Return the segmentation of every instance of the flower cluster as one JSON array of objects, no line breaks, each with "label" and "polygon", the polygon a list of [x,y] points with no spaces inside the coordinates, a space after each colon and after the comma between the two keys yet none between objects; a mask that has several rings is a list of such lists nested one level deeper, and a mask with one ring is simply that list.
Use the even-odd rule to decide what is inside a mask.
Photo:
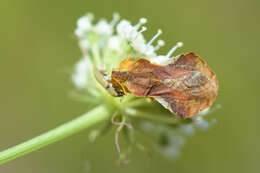
[{"label": "flower cluster", "polygon": [[[77,21],[77,27],[75,33],[79,40],[79,45],[86,60],[79,61],[76,67],[75,73],[72,78],[77,88],[84,88],[84,86],[88,85],[88,76],[82,76],[88,73],[80,73],[84,71],[83,70],[87,71],[88,70],[86,66],[90,67],[92,63],[98,68],[104,70],[109,74],[113,68],[117,68],[119,63],[124,59],[129,56],[137,58],[144,57],[150,60],[159,64],[165,64],[169,62],[171,56],[177,48],[182,46],[182,42],[179,42],[169,51],[167,55],[157,55],[156,52],[165,44],[163,40],[158,40],[157,43],[154,43],[161,33],[163,32],[159,29],[155,36],[148,41],[146,41],[142,33],[148,29],[143,25],[147,22],[147,18],[141,18],[137,24],[133,25],[127,20],[120,20],[119,14],[115,13],[113,17],[112,21],[108,22],[107,20],[103,19],[99,20],[96,24],[93,23],[94,17],[92,14],[88,13]],[[85,66],[86,68],[82,67]]]},{"label": "flower cluster", "polygon": [[[173,116],[169,111],[164,109],[161,105],[146,98],[138,98],[131,95],[124,96],[123,99],[111,97],[96,81],[93,72],[93,66],[105,72],[109,76],[112,70],[118,67],[121,61],[130,56],[136,58],[144,57],[155,63],[164,65],[170,63],[170,58],[176,49],[183,45],[180,41],[165,55],[158,55],[157,52],[164,44],[163,40],[155,41],[163,32],[159,29],[157,33],[147,42],[142,33],[148,29],[143,25],[147,22],[147,18],[142,18],[134,25],[129,21],[124,19],[120,20],[119,14],[115,13],[111,22],[104,19],[94,22],[94,17],[90,12],[82,17],[77,22],[77,27],[75,31],[83,57],[76,63],[72,79],[73,83],[78,90],[85,93],[77,96],[82,97],[87,103],[95,105],[102,104],[106,104],[113,108],[118,121],[122,122],[118,124],[119,128],[125,130],[127,134],[132,134],[133,130],[126,125],[132,124],[133,129],[141,129],[143,132],[153,134],[153,138],[158,139],[157,145],[163,153],[169,156],[177,156],[180,148],[184,142],[184,137],[192,135],[197,127],[203,130],[207,129],[210,123],[204,119],[203,115],[212,110],[207,110],[198,115],[193,118],[184,120],[176,116]],[[92,135],[92,139],[96,137],[100,133],[96,131]],[[156,111],[151,111],[151,106],[156,107]],[[132,139],[132,135],[128,136]],[[137,144],[138,142],[132,142]]]}]

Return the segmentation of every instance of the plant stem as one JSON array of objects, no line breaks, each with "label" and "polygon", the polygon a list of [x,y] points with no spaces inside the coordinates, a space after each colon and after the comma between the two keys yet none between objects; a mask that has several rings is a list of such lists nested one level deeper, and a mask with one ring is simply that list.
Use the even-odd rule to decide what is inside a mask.
[{"label": "plant stem", "polygon": [[95,63],[94,61],[94,65],[95,64],[99,67],[101,67],[101,63],[102,65],[101,60],[101,59],[98,45],[96,44],[98,43],[94,43],[92,47],[92,51]]},{"label": "plant stem", "polygon": [[52,130],[51,130],[25,142],[10,148],[1,152],[0,153],[0,164],[10,161],[14,159],[22,156],[39,149],[50,144],[60,140],[71,135],[81,131],[102,121],[110,117],[111,115],[109,110],[104,106],[99,106],[77,118],[66,123]]}]

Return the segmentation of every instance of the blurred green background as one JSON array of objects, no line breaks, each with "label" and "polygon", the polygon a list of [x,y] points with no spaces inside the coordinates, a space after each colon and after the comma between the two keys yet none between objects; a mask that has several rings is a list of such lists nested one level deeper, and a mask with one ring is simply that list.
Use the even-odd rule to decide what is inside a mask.
[{"label": "blurred green background", "polygon": [[98,17],[105,17],[111,19],[112,13],[117,10],[122,16],[136,23],[140,17],[148,18],[148,30],[144,35],[150,38],[160,27],[164,32],[161,38],[166,41],[166,46],[162,48],[161,53],[165,54],[177,41],[184,41],[184,46],[176,54],[192,50],[200,54],[216,72],[220,84],[219,95],[215,103],[221,104],[223,108],[209,116],[217,118],[217,124],[205,132],[198,132],[192,137],[188,139],[180,157],[176,160],[168,160],[156,152],[151,158],[140,152],[133,153],[131,157],[131,163],[120,167],[115,164],[118,157],[114,144],[114,136],[112,132],[93,143],[88,142],[88,132],[86,131],[44,148],[21,158],[0,166],[0,173],[46,173],[50,173],[121,172],[151,172],[179,172],[184,173],[193,172],[206,173],[231,172],[242,173],[246,172],[255,173],[260,171],[259,158],[260,153],[259,122],[260,118],[259,113],[260,58],[258,54],[260,35],[260,1],[254,0],[183,1],[163,0],[159,1],[153,0],[109,0],[80,0],[72,1],[50,0],[0,0],[0,113],[1,117],[0,126],[0,146],[1,150],[26,140],[74,118],[86,111],[86,106],[69,99],[68,92],[73,88],[68,72],[81,55],[73,34],[75,27],[76,20],[86,12],[92,12]]}]

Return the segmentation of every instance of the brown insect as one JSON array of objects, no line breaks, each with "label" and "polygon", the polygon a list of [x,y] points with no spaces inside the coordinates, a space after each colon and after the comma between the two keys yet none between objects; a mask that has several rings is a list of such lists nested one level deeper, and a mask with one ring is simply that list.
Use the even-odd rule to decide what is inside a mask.
[{"label": "brown insect", "polygon": [[129,58],[121,62],[118,70],[113,70],[111,77],[111,82],[114,87],[125,93],[131,93],[136,96],[141,97],[150,97],[155,99],[171,112],[179,115],[183,118],[191,117],[198,114],[213,103],[216,98],[218,89],[218,82],[215,74],[199,56],[198,56],[193,52],[181,55],[176,60],[169,64],[164,66],[153,63],[146,59],[142,58],[134,61]]}]

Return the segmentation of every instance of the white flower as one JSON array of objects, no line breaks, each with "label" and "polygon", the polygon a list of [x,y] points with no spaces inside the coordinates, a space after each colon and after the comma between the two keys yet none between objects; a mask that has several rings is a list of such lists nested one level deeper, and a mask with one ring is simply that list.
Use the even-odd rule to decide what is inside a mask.
[{"label": "white flower", "polygon": [[182,124],[184,125],[180,125],[179,129],[181,133],[183,133],[185,135],[189,136],[193,135],[195,131],[194,128],[193,124]]},{"label": "white flower", "polygon": [[135,38],[131,45],[134,49],[135,50],[143,54],[145,53],[146,49],[146,45],[145,40],[143,36],[144,35],[138,34]]},{"label": "white flower", "polygon": [[160,28],[157,32],[148,43],[148,45],[152,45],[152,44],[162,33],[161,29]]},{"label": "white flower", "polygon": [[181,42],[177,42],[177,43],[174,47],[173,46],[167,54],[166,57],[169,58],[170,58],[173,53],[178,49],[176,48],[179,48],[183,46],[183,43]]},{"label": "white flower", "polygon": [[140,27],[142,25],[146,23],[147,23],[147,19],[145,18],[140,18],[138,23],[134,26],[137,31]]},{"label": "white flower", "polygon": [[[109,59],[113,58],[114,60],[118,61],[126,57],[121,57],[130,55],[138,57],[143,57],[148,59],[155,63],[162,65],[166,65],[174,60],[169,58],[177,48],[182,46],[181,42],[177,43],[165,56],[161,55],[157,56],[156,52],[160,47],[164,45],[164,41],[158,40],[156,45],[154,45],[155,40],[163,33],[160,29],[155,34],[147,43],[142,33],[148,29],[142,25],[146,23],[148,19],[141,18],[136,25],[132,25],[129,21],[124,19],[119,21],[120,17],[119,14],[115,13],[110,23],[104,19],[99,20],[96,24],[92,23],[93,19],[93,15],[89,13],[81,18],[77,22],[77,27],[75,31],[75,35],[79,38],[79,44],[84,55],[85,56],[90,56],[88,61],[93,62],[96,66],[100,67],[109,68],[103,70],[111,70],[110,66],[111,67],[115,68]],[[73,80],[76,86],[80,88],[85,85],[84,82],[86,82],[86,77],[77,75],[81,71],[84,73],[89,72],[83,70],[83,63],[88,63],[85,61],[79,62],[76,66],[75,73],[73,76]],[[159,102],[163,102],[163,100],[155,99]],[[113,50],[113,53],[108,53]],[[120,64],[117,61],[116,64]],[[168,105],[162,105],[168,107]],[[114,34],[114,29],[116,31]]]},{"label": "white flower", "polygon": [[170,63],[172,60],[165,56],[161,55],[158,56],[151,59],[151,62],[162,65],[166,65]]},{"label": "white flower", "polygon": [[84,16],[80,18],[77,22],[77,24],[78,28],[82,30],[83,31],[87,31],[91,29],[92,27],[91,19],[87,16]]},{"label": "white flower", "polygon": [[84,36],[84,31],[81,29],[80,28],[76,28],[74,32],[75,35],[80,38]]},{"label": "white flower", "polygon": [[163,32],[159,29],[156,35],[152,37],[152,38],[146,45],[146,42],[141,33],[146,30],[146,27],[143,27],[138,33],[137,37],[132,41],[132,47],[137,51],[146,56],[147,56],[147,58],[155,57],[156,55],[156,50],[158,50],[162,45],[163,47],[164,43],[161,39],[155,47],[151,44],[159,37],[159,35]]},{"label": "white flower", "polygon": [[[182,42],[178,42],[175,46],[173,46],[167,54],[168,55],[162,56],[164,55],[159,55],[159,56],[151,58],[151,62],[156,63],[162,65],[166,65],[173,62],[175,60],[171,58],[172,55],[177,48],[182,47],[183,43]],[[164,41],[163,43],[161,40],[159,40],[157,46],[153,49],[157,50],[160,47],[164,45]]]},{"label": "white flower", "polygon": [[113,31],[113,30],[112,26],[105,20],[103,19],[101,20],[96,24],[95,29],[96,32],[102,35],[102,34],[105,35],[112,35]]},{"label": "white flower", "polygon": [[72,80],[75,85],[78,89],[82,89],[86,87],[87,81],[88,70],[88,66],[90,65],[88,61],[87,62],[87,58],[83,58],[79,60],[75,66],[73,75],[72,76]]},{"label": "white flower", "polygon": [[119,51],[120,51],[120,47],[121,39],[117,36],[113,36],[109,38],[108,44],[108,48],[112,50]]},{"label": "white flower", "polygon": [[154,48],[152,45],[146,45],[146,49],[144,53],[143,51],[143,54],[149,57],[155,57],[156,55]]},{"label": "white flower", "polygon": [[121,20],[121,21],[117,26],[117,32],[120,37],[126,40],[131,41],[135,40],[138,35],[142,33],[141,32],[145,31],[146,29],[144,26],[141,31],[138,32],[138,28],[139,29],[141,25],[145,24],[147,21],[145,18],[141,18],[138,23],[134,26],[132,26],[130,22],[126,20]]},{"label": "white flower", "polygon": [[169,135],[168,138],[168,144],[165,146],[161,147],[161,150],[163,154],[167,157],[172,158],[176,158],[180,153],[180,151],[185,142],[184,138],[181,136]]},{"label": "white flower", "polygon": [[119,21],[120,17],[119,13],[114,13],[113,16],[113,18],[111,22],[110,23],[111,27],[114,27],[118,21]]},{"label": "white flower", "polygon": [[75,35],[80,38],[84,38],[86,32],[92,29],[92,25],[93,15],[89,13],[90,14],[88,14],[84,16],[79,19],[78,19],[77,23],[77,27],[75,31],[74,32]]},{"label": "white flower", "polygon": [[117,26],[117,32],[120,37],[126,40],[130,40],[129,41],[135,38],[136,38],[138,32],[137,31],[131,24],[130,22],[126,20],[122,20]]},{"label": "white flower", "polygon": [[194,124],[194,125],[198,128],[202,130],[207,130],[210,126],[208,122],[201,117],[199,116],[195,119]]}]

